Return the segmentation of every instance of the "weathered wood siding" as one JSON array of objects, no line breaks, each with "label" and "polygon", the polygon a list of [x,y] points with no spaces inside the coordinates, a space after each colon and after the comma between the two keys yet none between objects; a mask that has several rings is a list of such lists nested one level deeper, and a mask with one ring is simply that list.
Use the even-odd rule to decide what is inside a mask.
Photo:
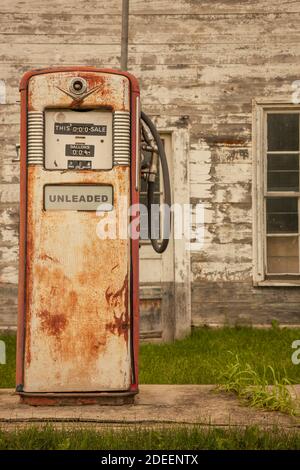
[{"label": "weathered wood siding", "polygon": [[[218,1],[202,0],[130,0],[129,69],[141,80],[143,108],[149,113],[160,118],[166,124],[182,126],[181,116],[186,116],[191,138],[190,157],[191,201],[195,204],[201,202],[205,204],[205,245],[200,252],[191,252],[193,324],[233,322],[269,323],[274,317],[285,323],[300,323],[300,288],[252,288],[252,204],[251,191],[252,169],[251,142],[252,97],[290,98],[292,81],[300,78],[300,1],[284,0],[222,0]],[[86,64],[104,67],[118,67],[120,58],[121,0],[87,0],[81,4],[74,0],[55,0],[48,2],[41,0],[1,0],[0,9],[0,79],[5,80],[7,88],[7,103],[0,106],[0,145],[1,167],[0,217],[1,231],[1,264],[0,325],[15,324],[16,310],[18,245],[18,165],[11,162],[15,154],[14,145],[18,140],[19,125],[18,82],[24,71],[32,68],[56,65]]]}]

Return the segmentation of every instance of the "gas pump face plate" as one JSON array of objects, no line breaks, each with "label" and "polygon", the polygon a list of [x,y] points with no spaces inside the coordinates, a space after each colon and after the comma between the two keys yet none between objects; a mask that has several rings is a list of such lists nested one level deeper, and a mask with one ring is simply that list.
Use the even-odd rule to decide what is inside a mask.
[{"label": "gas pump face plate", "polygon": [[106,170],[111,169],[113,164],[112,157],[112,112],[100,110],[92,110],[82,111],[66,109],[45,109],[45,169],[50,170]]}]

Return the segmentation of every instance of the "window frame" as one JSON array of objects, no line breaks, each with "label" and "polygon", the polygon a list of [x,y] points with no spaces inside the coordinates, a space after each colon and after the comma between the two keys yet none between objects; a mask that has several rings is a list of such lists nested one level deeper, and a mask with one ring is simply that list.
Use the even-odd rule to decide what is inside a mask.
[{"label": "window frame", "polygon": [[[252,124],[253,144],[252,148],[253,154],[253,179],[252,190],[253,212],[253,284],[257,286],[300,286],[300,273],[286,275],[282,273],[267,274],[267,259],[266,244],[267,240],[266,219],[266,199],[267,195],[279,196],[287,196],[287,191],[267,191],[267,113],[296,113],[300,115],[300,105],[285,101],[275,100],[253,99],[253,120]],[[299,203],[300,199],[300,192],[288,191],[289,196],[298,198],[298,223],[300,223]],[[299,264],[300,262],[300,242],[299,244]],[[299,162],[300,160],[300,149],[299,151]]]}]

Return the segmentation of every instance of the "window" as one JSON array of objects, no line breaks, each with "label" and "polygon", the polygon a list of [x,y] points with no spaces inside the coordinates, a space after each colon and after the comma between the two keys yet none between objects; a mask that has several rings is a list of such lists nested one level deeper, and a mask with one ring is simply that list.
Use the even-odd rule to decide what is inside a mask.
[{"label": "window", "polygon": [[299,225],[298,221],[299,203],[299,113],[267,113],[267,152],[266,159],[267,177],[265,197],[266,217],[266,236],[267,274],[280,275],[299,274]]},{"label": "window", "polygon": [[299,134],[300,130],[300,109],[296,110],[282,107],[275,109],[268,107],[259,109],[258,115],[261,119],[257,121],[260,127],[256,130],[255,163],[254,188],[256,192],[256,206],[254,210],[254,245],[255,253],[254,280],[268,284],[286,281],[300,281],[300,247],[299,238],[300,234],[299,225],[300,196],[299,177],[300,158],[299,160],[300,144]]}]

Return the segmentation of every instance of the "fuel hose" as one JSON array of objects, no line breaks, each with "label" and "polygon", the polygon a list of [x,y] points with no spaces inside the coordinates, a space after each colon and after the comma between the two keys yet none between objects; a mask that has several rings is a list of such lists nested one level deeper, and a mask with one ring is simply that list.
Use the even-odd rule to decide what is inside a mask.
[{"label": "fuel hose", "polygon": [[168,246],[171,228],[171,195],[170,180],[167,160],[163,143],[157,130],[151,119],[142,110],[141,117],[151,133],[156,144],[162,171],[164,195],[164,205],[163,228],[163,238],[160,240],[154,238],[152,232],[152,211],[151,209],[155,203],[154,193],[155,189],[155,182],[148,181],[147,199],[148,211],[148,225],[149,237],[154,250],[158,253],[163,253]]}]

